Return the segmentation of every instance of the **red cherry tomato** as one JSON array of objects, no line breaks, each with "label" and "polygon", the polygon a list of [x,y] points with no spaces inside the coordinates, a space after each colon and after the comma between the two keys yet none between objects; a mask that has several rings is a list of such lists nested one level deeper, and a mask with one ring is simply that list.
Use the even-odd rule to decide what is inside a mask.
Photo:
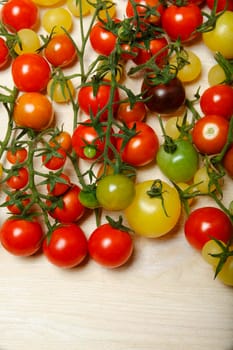
[{"label": "red cherry tomato", "polygon": [[42,155],[42,159],[43,165],[47,168],[51,170],[57,170],[64,166],[67,157],[66,155],[66,151],[62,148],[61,147],[54,150],[54,152],[55,154],[53,156],[53,151],[47,153]]},{"label": "red cherry tomato", "polygon": [[[164,10],[164,6],[162,4],[159,0],[133,0],[136,5],[136,7],[134,7],[131,0],[127,1],[126,9],[126,13],[127,17],[133,17],[137,14],[140,18],[141,22],[143,20],[148,23],[155,24],[159,24],[161,16]],[[153,10],[151,9],[156,9],[156,14],[155,14],[148,16],[149,11]],[[134,12],[136,10],[136,14]]]},{"label": "red cherry tomato", "polygon": [[22,91],[29,92],[40,92],[46,88],[50,78],[51,74],[50,67],[48,63],[43,57],[38,54],[34,53],[25,53],[15,58],[12,64],[12,77],[15,84],[18,89]]},{"label": "red cherry tomato", "polygon": [[[108,111],[106,108],[110,100],[111,92],[111,88],[109,84],[102,82],[104,83],[100,83],[96,93],[94,86],[90,84],[91,85],[82,86],[78,93],[78,102],[80,109],[88,115],[93,114],[91,115],[96,116],[100,111],[102,121],[108,119]],[[120,99],[118,89],[116,89],[114,93],[112,107],[112,112],[114,113],[117,111],[119,99]]]},{"label": "red cherry tomato", "polygon": [[226,118],[226,119],[230,119],[233,115],[233,87],[229,85],[224,84],[220,84],[218,85],[214,85],[206,89],[203,93],[200,98],[200,105],[201,109],[204,114],[215,114],[220,115]]},{"label": "red cherry tomato", "polygon": [[123,122],[126,123],[137,121],[143,121],[146,117],[147,111],[144,102],[140,101],[137,101],[131,108],[130,102],[124,102],[120,104],[118,109],[117,112],[117,118]]},{"label": "red cherry tomato", "polygon": [[192,3],[184,6],[180,6],[172,5],[166,8],[162,15],[162,27],[170,38],[171,40],[175,41],[179,39],[183,42],[189,41],[195,38],[198,34],[197,27],[201,25],[203,21],[203,17],[200,9],[198,5]]},{"label": "red cherry tomato", "polygon": [[225,154],[223,160],[223,165],[225,169],[229,175],[229,176],[233,178],[233,145],[231,145]]},{"label": "red cherry tomato", "polygon": [[[135,128],[135,132],[136,132],[135,136],[131,137],[123,149],[122,148],[123,143],[123,139],[119,137],[116,142],[118,143],[116,145],[123,161],[133,166],[143,166],[152,162],[155,158],[159,147],[159,143],[157,135],[153,129],[148,124],[141,122],[131,122],[127,125],[129,129]],[[122,132],[119,133],[122,134]]]},{"label": "red cherry tomato", "polygon": [[38,251],[41,246],[42,241],[44,234],[41,226],[38,221],[23,219],[14,219],[13,217],[6,220],[3,224],[0,230],[0,239],[1,243],[5,249],[9,252],[14,255],[21,256],[28,256],[32,255]]},{"label": "red cherry tomato", "polygon": [[201,153],[210,154],[216,154],[220,152],[224,146],[227,140],[228,133],[229,127],[229,123],[224,117],[217,115],[207,115],[196,121],[194,126],[192,132],[193,143]]},{"label": "red cherry tomato", "polygon": [[27,28],[32,28],[36,25],[38,17],[38,9],[36,5],[30,0],[9,0],[2,6],[1,15],[3,24],[7,26],[9,30],[18,32],[20,29]]},{"label": "red cherry tomato", "polygon": [[[218,0],[216,3],[216,12],[219,12],[224,10],[233,11],[233,0]],[[210,8],[208,9],[213,9],[215,2],[214,0],[206,0],[206,5]]]},{"label": "red cherry tomato", "polygon": [[84,214],[86,210],[85,209],[85,208],[81,203],[79,199],[80,188],[78,186],[74,185],[58,199],[62,200],[62,202],[55,202],[55,207],[51,206],[54,204],[52,202],[48,200],[47,203],[48,206],[53,208],[53,209],[49,211],[49,214],[55,219],[62,223],[69,223],[78,221]]},{"label": "red cherry tomato", "polygon": [[71,39],[65,34],[61,34],[59,35],[55,35],[49,42],[44,51],[45,56],[48,61],[54,66],[65,67],[69,65],[73,62],[77,55],[76,53],[76,49]]},{"label": "red cherry tomato", "polygon": [[[112,31],[108,30],[106,26],[101,22],[97,22],[92,28],[90,32],[90,42],[92,47],[97,53],[102,55],[109,56],[110,54],[114,49],[116,44],[117,38],[117,37]],[[118,20],[114,20],[118,22],[120,21]]]},{"label": "red cherry tomato", "polygon": [[59,179],[54,180],[47,184],[47,189],[49,194],[55,196],[59,196],[63,194],[68,191],[71,186],[71,182],[69,176],[63,173],[61,173],[59,177]]},{"label": "red cherry tomato", "polygon": [[218,208],[207,206],[209,207],[205,207],[199,208],[193,211],[186,220],[184,228],[185,236],[190,245],[199,250],[201,250],[205,243],[213,238],[223,241],[224,243],[228,243],[232,237],[233,231],[233,227],[231,222],[229,218],[223,211]]},{"label": "red cherry tomato", "polygon": [[110,224],[106,223],[107,224],[103,224],[93,231],[88,241],[88,248],[90,256],[98,263],[103,266],[110,268],[116,268],[126,263],[129,259],[132,254],[133,250],[133,242],[132,238],[129,233],[121,230],[122,229],[113,228]]},{"label": "red cherry tomato", "polygon": [[26,160],[27,156],[28,153],[26,148],[22,148],[21,147],[14,149],[10,150],[10,149],[7,151],[6,156],[7,160],[12,164],[18,163],[22,163]]},{"label": "red cherry tomato", "polygon": [[[101,129],[103,133],[102,135],[99,135],[97,131],[92,124],[90,118],[82,124],[78,125],[74,132],[72,136],[72,146],[78,156],[83,159],[88,160],[94,160],[98,158],[99,161],[103,160],[101,156],[104,152],[106,141],[105,132],[106,134],[107,127],[103,126]],[[115,143],[115,138],[112,136],[110,139],[111,144],[114,145]],[[109,147],[108,153],[111,158],[112,152]],[[113,129],[112,132],[113,134]]]},{"label": "red cherry tomato", "polygon": [[5,40],[4,39],[0,37],[0,68],[4,67],[8,60],[9,56],[9,50]]},{"label": "red cherry tomato", "polygon": [[166,38],[164,37],[159,37],[161,38],[156,38],[149,41],[149,45],[144,42],[139,43],[140,47],[138,49],[137,55],[133,58],[132,59],[134,63],[138,65],[146,63],[146,62],[154,56],[155,56],[155,60],[156,64],[161,65],[159,66],[163,65],[166,59],[168,54],[168,50],[167,45],[168,47],[168,42]]},{"label": "red cherry tomato", "polygon": [[66,268],[72,268],[78,265],[83,261],[86,256],[88,251],[87,244],[87,240],[85,235],[82,229],[78,225],[71,223],[72,224],[62,225],[54,229],[51,233],[49,239],[45,239],[43,243],[43,253],[51,263],[59,267]]},{"label": "red cherry tomato", "polygon": [[[14,197],[14,203],[12,204],[7,205],[8,210],[12,213],[12,214],[17,215],[21,214],[23,210],[30,202],[29,194],[28,194],[25,192],[23,192],[15,191],[15,194],[14,192],[10,195],[7,195],[6,198],[6,202],[11,202]],[[17,197],[17,201],[16,199],[15,197]]]},{"label": "red cherry tomato", "polygon": [[14,171],[16,172],[16,173],[7,179],[7,185],[13,189],[18,190],[25,187],[27,185],[29,178],[29,173],[27,168],[26,167],[22,167]]}]

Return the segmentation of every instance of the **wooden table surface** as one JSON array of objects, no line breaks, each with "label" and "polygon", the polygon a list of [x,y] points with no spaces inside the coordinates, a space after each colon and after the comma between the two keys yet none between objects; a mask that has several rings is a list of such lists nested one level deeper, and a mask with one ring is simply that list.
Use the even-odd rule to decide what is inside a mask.
[{"label": "wooden table surface", "polygon": [[[136,237],[134,254],[127,266],[114,270],[108,270],[87,259],[79,267],[69,270],[62,270],[50,264],[41,253],[27,259],[12,256],[0,247],[0,350],[151,350],[233,350],[233,289],[213,279],[211,267],[205,263],[198,252],[191,248],[185,240],[183,230],[183,218],[176,232],[159,239],[148,239]],[[200,80],[187,86],[187,92],[191,97],[199,85],[202,92],[207,85],[207,77],[208,67],[213,64],[213,55],[198,41],[191,48],[202,57],[203,70]],[[70,121],[64,113],[67,106],[55,106],[58,124],[64,123],[66,131],[71,127]],[[139,170],[138,180],[155,178],[159,170],[154,165]],[[224,200],[227,205],[232,199],[232,180],[227,179],[224,188]],[[91,216],[88,221],[80,223],[88,236],[95,224]],[[7,81],[11,85],[10,70],[0,71],[1,85]],[[194,204],[194,208],[206,204],[215,205],[206,199],[201,199]],[[5,210],[1,209],[0,216],[0,224],[5,220]],[[135,78],[130,83],[136,90],[140,88],[140,83],[136,84]],[[124,8],[126,1],[118,1],[120,10]],[[4,112],[0,106],[0,113]]]}]

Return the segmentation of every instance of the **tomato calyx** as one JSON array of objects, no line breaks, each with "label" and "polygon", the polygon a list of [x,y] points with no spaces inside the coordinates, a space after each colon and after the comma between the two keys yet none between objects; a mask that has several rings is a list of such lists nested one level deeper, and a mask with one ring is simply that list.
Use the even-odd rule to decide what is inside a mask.
[{"label": "tomato calyx", "polygon": [[134,233],[134,231],[130,228],[124,225],[123,224],[123,217],[121,216],[119,216],[118,220],[115,220],[109,216],[106,216],[106,218],[108,222],[112,228],[121,230],[122,231],[130,233]]},{"label": "tomato calyx", "polygon": [[217,5],[218,1],[214,0],[214,5],[209,14],[204,11],[202,11],[202,15],[207,18],[207,20],[197,28],[197,32],[203,33],[211,31],[215,28],[218,18],[221,17],[225,10],[221,11],[222,12],[217,12]]},{"label": "tomato calyx", "polygon": [[219,259],[219,261],[217,265],[215,270],[214,279],[218,276],[219,273],[222,269],[228,258],[228,257],[233,256],[233,251],[231,250],[230,249],[231,244],[230,240],[226,246],[224,243],[219,240],[213,237],[211,239],[215,241],[216,244],[220,247],[222,251],[221,252],[216,254],[212,254],[210,253],[209,255],[214,258]]},{"label": "tomato calyx", "polygon": [[232,85],[233,83],[233,62],[232,60],[228,60],[219,52],[217,52],[214,57],[216,61],[223,70],[225,74],[226,78],[225,80],[220,83],[224,84],[223,83],[230,85]]},{"label": "tomato calyx", "polygon": [[162,205],[164,212],[167,217],[169,217],[168,212],[167,214],[166,208],[164,202],[163,193],[165,192],[161,189],[163,188],[162,183],[163,182],[159,179],[156,179],[152,184],[151,188],[146,192],[149,197],[152,198],[160,198],[161,200]]}]

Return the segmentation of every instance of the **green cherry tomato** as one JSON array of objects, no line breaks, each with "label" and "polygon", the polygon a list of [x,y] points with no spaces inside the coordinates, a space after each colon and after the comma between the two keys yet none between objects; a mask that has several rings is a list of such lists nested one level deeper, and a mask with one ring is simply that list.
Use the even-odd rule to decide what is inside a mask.
[{"label": "green cherry tomato", "polygon": [[196,150],[192,144],[188,140],[178,139],[173,141],[174,148],[172,149],[166,147],[166,144],[160,146],[159,150],[157,154],[157,163],[162,172],[171,180],[175,182],[186,182],[192,179],[198,167],[198,154]]},{"label": "green cherry tomato", "polygon": [[211,51],[215,52],[219,52],[227,59],[232,59],[233,57],[233,12],[231,11],[226,11],[222,13],[223,14],[217,18],[216,24],[213,30],[203,33],[203,39],[204,43]]},{"label": "green cherry tomato", "polygon": [[108,175],[99,180],[97,185],[96,194],[97,199],[100,204],[104,209],[114,211],[123,210],[129,206],[132,201],[134,197],[135,191],[135,186],[132,180],[125,175],[121,174],[114,174],[112,175]]},{"label": "green cherry tomato", "polygon": [[84,190],[81,190],[78,196],[81,203],[81,204],[87,208],[92,209],[98,208],[100,205],[96,197],[96,195],[95,191],[88,190],[82,189]]},{"label": "green cherry tomato", "polygon": [[[164,235],[173,229],[179,220],[181,209],[181,202],[177,190],[172,186],[163,181],[159,181],[148,180],[135,185],[136,193],[132,202],[125,211],[125,215],[128,222],[129,227],[133,229],[137,234],[151,238],[159,237]],[[154,196],[148,193],[154,190],[161,193],[161,196],[157,195]]]},{"label": "green cherry tomato", "polygon": [[229,256],[223,266],[221,270],[218,274],[217,277],[220,281],[226,285],[231,286],[233,286],[233,256]]}]

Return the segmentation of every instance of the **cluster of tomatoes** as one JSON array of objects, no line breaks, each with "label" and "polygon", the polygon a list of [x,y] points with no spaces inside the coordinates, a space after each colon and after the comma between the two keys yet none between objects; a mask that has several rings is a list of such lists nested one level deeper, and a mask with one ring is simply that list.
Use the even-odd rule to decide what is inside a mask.
[{"label": "cluster of tomatoes", "polygon": [[[181,4],[156,0],[129,0],[125,2],[124,19],[117,18],[117,6],[110,0],[96,0],[92,2],[85,0],[50,1],[44,0],[9,0],[1,5],[0,50],[0,68],[10,70],[13,88],[1,86],[0,100],[8,116],[7,131],[1,143],[0,155],[7,157],[2,169],[1,187],[6,194],[3,205],[12,215],[1,224],[0,237],[2,246],[11,253],[20,256],[29,256],[41,249],[50,262],[60,267],[71,268],[81,263],[88,255],[103,266],[114,268],[125,264],[132,255],[135,234],[150,238],[160,237],[176,229],[180,221],[183,207],[187,215],[184,227],[185,237],[191,245],[202,252],[203,256],[214,268],[217,277],[228,285],[233,285],[232,209],[222,203],[224,178],[233,179],[233,98],[232,78],[233,40],[233,1],[189,1]],[[202,38],[205,45],[216,54],[216,64],[209,73],[209,87],[200,94],[195,91],[195,100],[189,101],[186,95],[185,84],[197,81],[201,73],[201,61],[191,49],[191,43]],[[72,130],[68,132],[65,125],[56,125],[56,112],[60,104],[71,106],[73,117]],[[162,178],[137,181],[137,170],[158,168]],[[90,235],[83,232],[80,220],[88,220],[94,212],[97,226]],[[206,195],[213,201],[213,205],[191,210],[193,199]],[[126,76],[142,85],[138,93],[127,86]],[[103,224],[101,213],[121,213],[116,221],[109,214]],[[78,36],[72,34],[72,29],[78,22]],[[206,4],[209,12],[202,11]],[[90,49],[94,59],[90,62]],[[159,129],[153,123],[156,118]]]}]

